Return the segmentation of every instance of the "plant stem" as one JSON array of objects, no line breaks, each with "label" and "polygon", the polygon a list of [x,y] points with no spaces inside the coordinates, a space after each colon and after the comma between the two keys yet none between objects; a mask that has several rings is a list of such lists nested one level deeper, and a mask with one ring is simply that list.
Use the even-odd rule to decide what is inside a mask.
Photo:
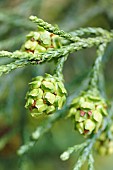
[{"label": "plant stem", "polygon": [[16,60],[16,61],[9,64],[3,65],[0,66],[0,77],[2,74],[6,74],[13,70],[18,68],[23,67],[29,63],[27,60],[21,59],[20,60]]},{"label": "plant stem", "polygon": [[95,89],[93,88],[97,88],[98,83],[99,79],[100,70],[102,66],[102,62],[105,51],[105,49],[107,45],[106,43],[102,43],[104,44],[100,44],[97,50],[97,58],[96,59],[93,67],[92,70],[90,77],[91,77],[89,84],[90,88]]},{"label": "plant stem", "polygon": [[62,74],[64,64],[67,59],[68,55],[64,56],[58,59],[58,61],[55,71],[55,75],[61,79],[62,81],[63,79],[63,72]]},{"label": "plant stem", "polygon": [[106,30],[99,27],[96,28],[92,27],[89,27],[85,28],[81,28],[71,32],[69,33],[73,36],[93,36],[91,35],[98,36],[102,36],[106,34],[109,34],[109,31]]},{"label": "plant stem", "polygon": [[88,159],[88,170],[94,170],[94,159],[92,153],[90,153]]},{"label": "plant stem", "polygon": [[80,150],[81,149],[85,149],[83,148],[87,146],[87,142],[86,142],[76,145],[73,146],[68,148],[66,151],[61,154],[60,158],[64,161],[70,158],[70,155],[74,152],[76,152]]},{"label": "plant stem", "polygon": [[[110,33],[109,37],[103,36],[105,37],[88,38],[87,39],[83,38],[78,42],[74,43],[72,43],[59,49],[55,50],[49,50],[45,53],[39,53],[38,55],[30,53],[23,52],[19,51],[16,51],[12,53],[7,51],[0,51],[0,57],[7,57],[17,59],[21,59],[19,60],[14,62],[6,65],[0,66],[0,76],[4,73],[9,73],[10,71],[19,67],[22,67],[29,64],[41,64],[41,63],[49,61],[55,58],[57,58],[65,56],[76,51],[80,50],[84,48],[91,48],[93,46],[97,46],[101,44],[101,43],[105,44],[111,41],[112,41],[113,37],[112,33],[111,35]],[[96,62],[98,62],[97,60]]]},{"label": "plant stem", "polygon": [[30,20],[35,23],[39,26],[43,27],[44,29],[50,32],[60,36],[70,41],[75,42],[81,39],[78,37],[74,37],[70,35],[72,34],[67,33],[62,30],[61,30],[57,27],[55,27],[50,24],[49,24],[41,19],[40,19],[35,16],[30,16]]}]

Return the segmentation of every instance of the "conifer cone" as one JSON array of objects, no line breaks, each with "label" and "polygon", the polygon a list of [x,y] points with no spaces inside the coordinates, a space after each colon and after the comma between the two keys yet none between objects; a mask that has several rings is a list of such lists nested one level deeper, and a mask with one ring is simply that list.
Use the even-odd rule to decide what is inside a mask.
[{"label": "conifer cone", "polygon": [[97,133],[102,124],[103,118],[105,116],[107,116],[107,105],[105,101],[100,95],[97,89],[93,89],[93,91],[90,90],[82,92],[81,95],[80,95],[73,100],[71,104],[69,112],[68,117],[72,117],[74,121],[75,125],[75,129],[76,129],[80,132],[78,133],[85,135],[83,136],[87,136],[91,134],[92,133]]},{"label": "conifer cone", "polygon": [[52,113],[55,112],[56,109],[60,110],[65,102],[66,100],[66,95],[67,93],[63,83],[58,77],[53,76],[49,74],[46,74],[45,77],[39,76],[35,77],[31,83],[29,83],[30,87],[30,89],[26,96],[26,100],[27,100],[25,107],[29,109],[30,109],[32,116],[37,116],[44,113],[47,114],[47,115]]},{"label": "conifer cone", "polygon": [[105,130],[100,136],[97,140],[94,147],[98,154],[103,155],[101,156],[113,154],[113,125],[111,125],[111,128],[110,126],[109,131],[107,131]]},{"label": "conifer cone", "polygon": [[61,38],[59,36],[49,32],[40,27],[38,27],[38,31],[32,31],[27,35],[27,39],[25,43],[22,47],[21,50],[30,53],[39,54],[37,53],[45,52],[49,49],[53,50],[52,49],[60,48],[62,43],[61,42]]}]

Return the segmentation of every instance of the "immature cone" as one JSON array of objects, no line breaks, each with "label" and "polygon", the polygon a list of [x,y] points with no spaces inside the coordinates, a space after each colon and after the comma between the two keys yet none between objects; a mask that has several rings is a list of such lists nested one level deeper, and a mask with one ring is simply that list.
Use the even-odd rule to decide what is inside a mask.
[{"label": "immature cone", "polygon": [[23,46],[22,46],[21,50],[24,51],[31,53],[36,53],[36,54],[38,53],[45,52],[49,49],[60,48],[61,46],[61,38],[57,35],[51,33],[47,31],[40,27],[38,27],[38,31],[33,32],[35,31],[30,32],[27,36],[27,40]]},{"label": "immature cone", "polygon": [[106,155],[113,154],[113,124],[109,129],[109,131],[107,131],[105,130],[97,140],[94,146],[94,147],[98,154],[103,155],[103,156]]},{"label": "immature cone", "polygon": [[107,105],[104,99],[100,97],[99,93],[97,89],[93,89],[93,91],[89,90],[84,92],[79,96],[73,100],[69,111],[68,117],[73,117],[75,125],[75,129],[76,129],[82,134],[85,136],[87,136],[94,132],[95,133],[97,133],[98,129],[101,127],[104,115],[105,116],[107,116],[107,110],[106,112]]},{"label": "immature cone", "polygon": [[37,116],[44,113],[46,114],[50,114],[54,112],[55,112],[56,109],[60,110],[62,107],[66,100],[66,95],[67,93],[63,83],[62,82],[58,77],[52,76],[48,74],[47,73],[45,77],[39,76],[38,76],[35,78],[33,80],[30,84],[30,89],[26,96],[27,101],[25,107],[30,109],[32,116]]}]

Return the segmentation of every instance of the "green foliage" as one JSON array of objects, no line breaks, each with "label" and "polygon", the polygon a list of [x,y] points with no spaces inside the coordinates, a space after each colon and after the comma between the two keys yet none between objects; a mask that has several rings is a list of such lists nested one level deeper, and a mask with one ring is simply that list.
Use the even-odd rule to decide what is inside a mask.
[{"label": "green foliage", "polygon": [[[112,44],[113,38],[112,21],[113,11],[110,5],[112,1],[107,2],[99,0],[98,2],[91,1],[90,3],[83,1],[77,1],[77,4],[73,1],[66,0],[66,3],[62,0],[60,5],[61,9],[67,10],[65,15],[57,21],[58,25],[65,29],[61,30],[57,25],[53,26],[47,22],[32,15],[32,13],[38,15],[37,10],[46,8],[45,3],[49,4],[54,9],[55,5],[48,2],[43,3],[39,0],[37,9],[35,7],[38,1],[34,0],[32,1],[25,1],[16,6],[16,2],[9,5],[17,7],[12,12],[5,10],[0,12],[1,33],[0,36],[1,41],[0,44],[0,75],[1,79],[0,90],[0,109],[1,114],[0,117],[0,138],[1,136],[0,144],[1,156],[3,160],[6,155],[11,152],[7,148],[7,144],[13,146],[11,150],[12,154],[16,152],[16,159],[19,163],[19,167],[23,170],[36,169],[33,165],[36,161],[37,147],[38,147],[40,152],[41,146],[43,148],[40,154],[46,153],[64,153],[59,157],[64,161],[68,160],[74,151],[80,155],[73,168],[75,170],[80,170],[86,161],[88,165],[87,169],[92,170],[94,169],[94,150],[96,150],[97,154],[105,155],[113,153],[113,135],[112,122],[113,116],[112,97],[110,98],[112,89],[111,84],[111,79],[109,85],[107,79],[111,74],[105,72],[106,80],[104,83],[104,71],[105,65],[110,58],[113,51]],[[71,137],[71,126],[73,120],[76,129],[81,135],[81,137],[86,137],[80,142],[74,130],[74,137]],[[57,133],[57,129],[52,133],[53,138],[46,136],[47,135],[51,135],[50,130],[54,129],[55,122],[58,125],[59,133]],[[106,96],[105,87],[105,83],[110,87]],[[60,122],[66,120],[66,126],[60,126]],[[109,19],[108,23],[103,16],[103,11]],[[75,142],[74,146],[70,147],[64,152],[63,151],[69,145],[71,145]],[[39,138],[45,136],[46,139],[42,139],[42,143],[40,144]],[[95,18],[97,15],[100,27],[94,27],[98,26],[97,21]],[[47,145],[43,146],[43,141],[49,141]],[[82,57],[86,54],[91,57],[87,61],[87,57]],[[27,82],[29,82],[29,90],[26,90]],[[59,14],[52,17],[61,16],[61,11],[59,10]],[[26,115],[24,108],[30,109],[29,110]],[[25,12],[25,17],[21,14],[21,10]],[[26,95],[26,105],[24,100],[26,91],[28,91]],[[71,57],[76,54],[79,56],[75,58]],[[43,18],[43,15],[39,12],[39,16]],[[88,61],[92,65],[89,69]],[[53,169],[48,164],[49,170]],[[36,144],[39,140],[39,148]],[[47,21],[51,20],[48,15]],[[1,164],[2,169],[6,166]],[[64,80],[68,80],[65,83],[65,88],[64,85]],[[27,19],[30,14],[30,21]],[[93,58],[96,52],[96,59]],[[56,8],[60,4],[56,3]],[[78,17],[81,13],[82,18]],[[37,166],[40,169],[45,169],[41,167]],[[13,70],[16,70],[12,73],[9,73]],[[45,9],[42,14],[46,13]],[[66,84],[69,80],[71,83]],[[9,91],[6,84],[8,83]],[[30,81],[31,77],[35,77]],[[9,39],[6,38],[9,34]],[[14,146],[13,141],[16,141]],[[100,24],[102,20],[103,25]],[[16,31],[17,27],[19,32]],[[4,101],[7,99],[6,104]],[[73,13],[73,16],[69,16]],[[75,77],[73,78],[72,73]],[[28,113],[30,110],[31,114]],[[67,141],[67,146],[65,144]]]}]

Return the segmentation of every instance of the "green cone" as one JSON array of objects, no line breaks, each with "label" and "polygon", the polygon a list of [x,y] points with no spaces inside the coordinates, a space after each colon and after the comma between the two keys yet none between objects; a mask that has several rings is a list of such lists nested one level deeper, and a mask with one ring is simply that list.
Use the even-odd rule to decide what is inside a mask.
[{"label": "green cone", "polygon": [[87,136],[93,133],[97,133],[102,124],[104,115],[105,116],[107,116],[107,109],[106,111],[107,105],[105,101],[100,95],[97,89],[93,89],[93,91],[87,90],[89,91],[82,92],[81,95],[80,95],[74,99],[73,100],[71,104],[70,109],[68,115],[68,117],[72,117],[74,121],[75,125],[75,129],[76,129],[80,132],[78,133],[85,135],[83,136]]},{"label": "green cone", "polygon": [[113,126],[112,124],[110,128],[109,129],[109,133],[107,129],[108,128],[106,128],[97,140],[94,146],[94,147],[98,154],[103,155],[101,156],[113,154]]},{"label": "green cone", "polygon": [[39,76],[33,79],[33,80],[30,84],[29,82],[30,88],[29,92],[27,92],[26,97],[26,103],[25,107],[29,109],[31,112],[32,116],[37,116],[44,113],[46,114],[50,114],[54,112],[55,112],[56,109],[61,109],[66,100],[66,95],[67,93],[63,83],[58,77],[52,76],[48,74],[46,74],[45,77]]},{"label": "green cone", "polygon": [[35,32],[31,31],[27,36],[27,39],[25,43],[22,47],[21,50],[24,51],[32,53],[36,53],[37,54],[43,52],[45,52],[49,49],[60,48],[62,45],[62,41],[61,43],[62,38],[57,35],[51,33],[47,31],[40,27],[38,27],[38,31],[33,31]]}]

